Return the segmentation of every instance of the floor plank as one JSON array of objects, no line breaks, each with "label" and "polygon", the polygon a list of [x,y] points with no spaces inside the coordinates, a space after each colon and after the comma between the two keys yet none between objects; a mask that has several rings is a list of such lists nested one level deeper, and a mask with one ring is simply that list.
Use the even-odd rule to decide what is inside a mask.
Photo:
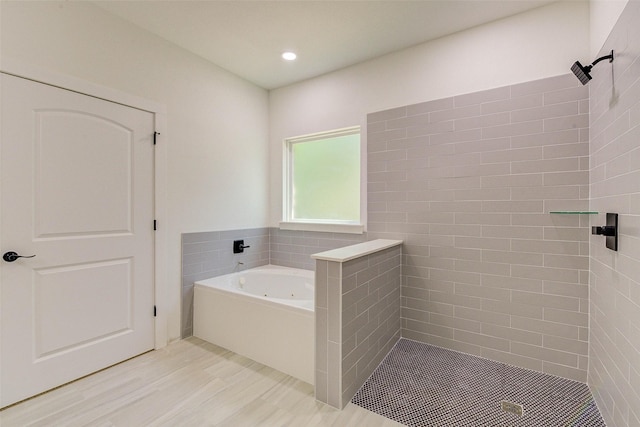
[{"label": "floor plank", "polygon": [[218,427],[261,426],[372,426],[391,427],[399,424],[350,403],[342,412],[314,400],[312,386],[280,372],[196,338],[192,337],[172,344],[163,349],[147,353],[0,411],[0,423],[3,427],[50,426],[155,426],[159,427],[178,426],[214,426]]}]

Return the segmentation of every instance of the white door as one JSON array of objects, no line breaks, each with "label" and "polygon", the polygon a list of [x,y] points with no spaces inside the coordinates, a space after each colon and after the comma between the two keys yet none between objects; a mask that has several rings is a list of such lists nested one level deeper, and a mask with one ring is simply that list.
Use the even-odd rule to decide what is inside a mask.
[{"label": "white door", "polygon": [[5,74],[0,74],[1,115],[0,186],[0,256],[9,252],[34,258],[20,258],[12,262],[0,260],[1,347],[0,352],[0,408],[152,349],[154,345],[154,324],[153,147],[154,115],[148,112]]}]

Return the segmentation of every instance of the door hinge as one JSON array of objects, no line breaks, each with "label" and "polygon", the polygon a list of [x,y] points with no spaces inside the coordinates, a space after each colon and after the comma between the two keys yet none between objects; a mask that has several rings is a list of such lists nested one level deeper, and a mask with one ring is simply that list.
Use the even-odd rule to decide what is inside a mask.
[{"label": "door hinge", "polygon": [[154,304],[153,311],[153,317],[157,317],[157,308]]},{"label": "door hinge", "polygon": [[161,134],[159,132],[154,131],[153,138],[153,145],[156,145],[157,141],[157,136]]},{"label": "door hinge", "polygon": [[157,231],[157,220],[154,220],[153,223],[153,230],[156,231]]}]

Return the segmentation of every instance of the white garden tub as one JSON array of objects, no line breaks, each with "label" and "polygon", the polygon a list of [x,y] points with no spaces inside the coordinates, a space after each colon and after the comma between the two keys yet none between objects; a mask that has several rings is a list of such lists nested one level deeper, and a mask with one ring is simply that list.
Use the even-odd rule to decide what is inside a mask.
[{"label": "white garden tub", "polygon": [[270,265],[195,282],[194,299],[194,336],[225,348],[312,384],[314,377],[314,272],[310,271]]}]

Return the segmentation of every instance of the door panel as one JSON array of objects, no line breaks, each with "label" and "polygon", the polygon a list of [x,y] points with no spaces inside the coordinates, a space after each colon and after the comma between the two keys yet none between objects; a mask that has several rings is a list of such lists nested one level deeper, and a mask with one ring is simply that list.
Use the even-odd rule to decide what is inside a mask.
[{"label": "door panel", "polygon": [[132,174],[133,131],[116,123],[81,112],[69,111],[38,111],[35,116],[35,191],[36,237],[131,232],[132,208]]},{"label": "door panel", "polygon": [[[86,345],[117,334],[130,333],[132,329],[132,300],[131,259],[111,261],[43,269],[34,272],[33,294],[34,308],[34,330],[35,360]],[[69,323],[74,327],[66,327]]]},{"label": "door panel", "polygon": [[0,364],[0,408],[152,349],[154,342],[153,317],[153,278],[154,256],[153,215],[153,147],[154,115],[148,112],[0,73],[1,106],[0,197],[0,252],[14,251],[22,255],[37,255],[29,259],[23,258],[11,263],[0,261],[0,321],[1,333]]}]

